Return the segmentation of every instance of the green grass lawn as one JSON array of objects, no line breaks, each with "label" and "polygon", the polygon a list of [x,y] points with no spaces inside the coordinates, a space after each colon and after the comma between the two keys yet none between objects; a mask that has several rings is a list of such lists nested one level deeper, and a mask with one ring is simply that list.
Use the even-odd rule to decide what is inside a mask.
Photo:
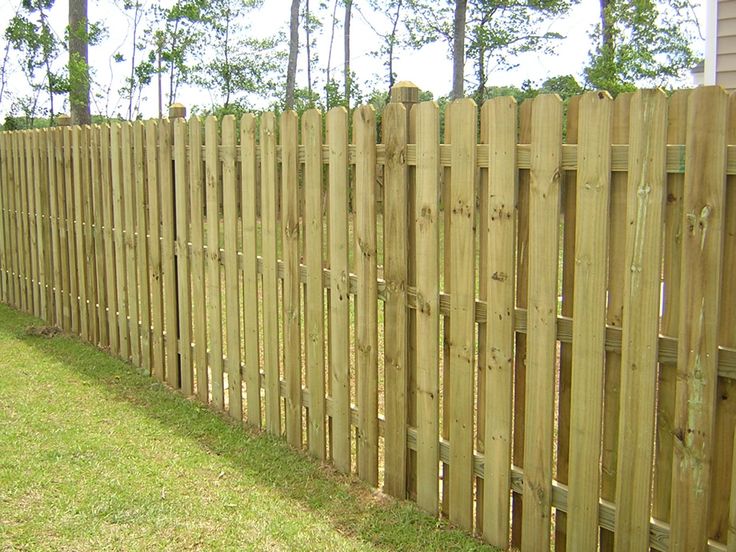
[{"label": "green grass lawn", "polygon": [[480,542],[419,512],[412,504],[393,501],[289,449],[282,441],[242,429],[215,413],[168,390],[129,366],[78,340],[65,336],[46,337],[27,330],[42,322],[0,305],[0,550],[66,550],[81,551],[124,550],[491,550]]}]

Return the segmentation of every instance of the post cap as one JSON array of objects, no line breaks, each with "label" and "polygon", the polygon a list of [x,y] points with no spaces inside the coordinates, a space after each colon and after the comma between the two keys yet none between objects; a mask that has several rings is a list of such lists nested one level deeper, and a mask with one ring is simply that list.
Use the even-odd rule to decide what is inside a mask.
[{"label": "post cap", "polygon": [[56,126],[70,126],[71,124],[71,116],[67,114],[58,114],[56,117]]},{"label": "post cap", "polygon": [[417,103],[419,100],[419,89],[412,81],[399,81],[392,87],[390,96],[391,102],[405,103]]},{"label": "post cap", "polygon": [[169,119],[180,118],[185,118],[187,113],[187,109],[183,104],[179,103],[174,103],[169,106]]}]

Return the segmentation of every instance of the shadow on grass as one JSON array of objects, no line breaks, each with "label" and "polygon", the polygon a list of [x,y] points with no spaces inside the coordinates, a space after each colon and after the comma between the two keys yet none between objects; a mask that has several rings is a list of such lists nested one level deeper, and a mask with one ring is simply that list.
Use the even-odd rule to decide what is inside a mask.
[{"label": "shadow on grass", "polygon": [[195,443],[200,447],[228,462],[240,473],[247,473],[288,499],[296,501],[326,520],[340,532],[387,550],[494,550],[479,541],[421,512],[412,504],[391,499],[373,491],[353,478],[337,474],[334,470],[292,450],[280,439],[239,426],[224,416],[178,394],[151,379],[129,364],[124,363],[87,344],[68,336],[50,337],[26,334],[26,327],[38,321],[0,306],[0,314],[21,340],[42,354],[59,362],[87,382],[96,386],[117,401],[124,401],[168,430]]}]

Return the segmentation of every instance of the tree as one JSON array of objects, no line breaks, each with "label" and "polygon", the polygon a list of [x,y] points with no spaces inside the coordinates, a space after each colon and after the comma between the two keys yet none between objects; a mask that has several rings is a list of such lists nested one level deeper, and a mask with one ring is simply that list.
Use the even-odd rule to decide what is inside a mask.
[{"label": "tree", "polygon": [[290,21],[289,53],[287,69],[285,109],[293,109],[294,105],[294,93],[296,77],[297,61],[299,45],[299,10],[300,0],[292,0],[291,6]]},{"label": "tree", "polygon": [[459,97],[464,89],[465,63],[469,61],[473,68],[476,98],[483,98],[492,67],[503,69],[513,67],[514,55],[530,50],[548,47],[551,42],[562,37],[558,34],[544,31],[550,19],[564,14],[576,0],[463,0],[433,2],[429,0],[409,0],[413,12],[406,22],[411,42],[415,46],[420,47],[428,43],[442,40],[447,43],[449,53],[453,60],[453,96]]},{"label": "tree", "polygon": [[20,109],[32,123],[37,114],[40,95],[43,92],[48,95],[48,109],[42,110],[53,120],[56,112],[55,105],[55,97],[66,92],[68,88],[68,80],[64,74],[56,71],[53,66],[60,53],[61,44],[49,24],[48,12],[54,4],[54,0],[23,0],[20,10],[10,21],[5,31],[5,37],[11,47],[20,53],[22,59],[21,69],[32,91],[31,96],[16,99],[15,107]]},{"label": "tree", "polygon": [[453,41],[452,52],[453,62],[452,99],[457,99],[464,96],[464,80],[465,58],[465,41],[467,0],[455,0],[453,24]]},{"label": "tree", "polygon": [[344,25],[344,80],[345,100],[348,107],[350,106],[351,94],[351,82],[352,78],[351,74],[350,55],[351,35],[350,37],[351,15],[353,3],[352,0],[345,0]]},{"label": "tree", "polygon": [[614,94],[633,89],[637,86],[663,86],[675,79],[682,79],[698,60],[692,49],[692,43],[697,26],[689,0],[600,0],[600,23],[592,34],[597,43],[595,49],[591,52],[589,64],[585,71],[586,82],[590,87],[608,90]]},{"label": "tree", "polygon": [[262,0],[213,0],[209,2],[203,2],[199,23],[202,32],[207,38],[207,47],[199,48],[199,61],[192,72],[192,82],[206,88],[213,96],[213,103],[221,103],[225,111],[233,104],[238,104],[244,101],[243,94],[256,93],[267,95],[277,88],[275,81],[277,74],[283,75],[283,53],[278,47],[283,41],[277,38],[258,39],[249,37],[249,27],[245,19],[248,12],[262,4]]},{"label": "tree", "polygon": [[87,0],[69,0],[69,20],[68,39],[69,61],[68,69],[69,75],[69,96],[72,124],[90,124],[91,120],[90,107],[90,76],[88,58],[89,34],[87,11]]}]

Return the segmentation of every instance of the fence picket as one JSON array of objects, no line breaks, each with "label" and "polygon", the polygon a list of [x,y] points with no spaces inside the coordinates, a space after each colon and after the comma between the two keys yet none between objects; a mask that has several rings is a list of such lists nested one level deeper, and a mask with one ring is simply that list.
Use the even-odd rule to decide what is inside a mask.
[{"label": "fence picket", "polygon": [[[76,267],[78,287],[80,320],[80,336],[88,341],[90,337],[90,320],[88,307],[86,261],[87,254],[85,240],[85,226],[84,198],[83,193],[85,181],[83,175],[82,145],[81,140],[82,131],[81,127],[72,127],[72,150],[74,205],[74,224],[76,243]],[[123,201],[123,193],[122,189],[119,198]]]},{"label": "fence picket", "polygon": [[177,286],[175,247],[175,233],[176,227],[175,214],[174,181],[172,151],[173,139],[171,121],[164,119],[159,122],[159,181],[161,220],[161,268],[163,283],[166,366],[166,381],[171,387],[178,389],[181,385],[181,369],[179,356],[178,327],[178,314],[179,310]]},{"label": "fence picket", "polygon": [[211,391],[212,404],[220,410],[224,410],[223,358],[221,288],[219,203],[220,170],[218,150],[219,141],[217,119],[213,116],[208,116],[205,122],[205,149],[206,207],[207,273],[207,299],[209,356]]},{"label": "fence picket", "polygon": [[96,263],[95,252],[94,231],[95,221],[93,217],[93,207],[90,140],[91,128],[88,124],[81,128],[80,144],[81,148],[81,161],[82,203],[84,238],[85,264],[85,278],[89,335],[91,342],[95,344],[99,344],[99,315],[97,307]]},{"label": "fence picket", "polygon": [[[623,320],[624,282],[628,272],[625,265],[627,216],[627,172],[618,171],[611,174],[609,216],[609,229],[606,324],[613,327],[621,328]],[[603,412],[603,431],[601,461],[601,498],[614,502],[616,492],[620,394],[621,370],[621,351],[606,351],[605,355]],[[612,143],[629,143],[629,115],[632,93],[624,93],[618,95],[614,101],[613,110]],[[614,548],[614,533],[608,529],[600,528],[600,544],[601,552],[612,552]]]},{"label": "fence picket", "polygon": [[326,459],[325,416],[325,382],[323,264],[322,259],[323,246],[322,171],[322,114],[316,110],[309,110],[302,116],[302,141],[305,151],[304,174],[304,226],[306,277],[305,309],[306,381],[310,399],[308,414],[308,445],[310,454],[321,460]]},{"label": "fence picket", "polygon": [[285,414],[286,438],[288,443],[298,449],[302,446],[301,366],[300,293],[299,270],[300,261],[299,242],[300,233],[299,210],[298,137],[298,117],[294,111],[286,111],[281,115],[280,122],[281,166],[281,198],[282,254],[284,273],[282,288],[283,310],[283,375],[286,383]]},{"label": "fence picket", "polygon": [[145,126],[141,120],[133,124],[134,165],[135,169],[136,248],[137,256],[135,260],[137,272],[139,289],[139,302],[141,362],[140,366],[151,374],[151,352],[150,293],[148,259],[148,247],[147,236],[148,232],[147,217],[149,209],[149,199],[146,192],[146,163],[145,140]]},{"label": "fence picket", "polygon": [[277,435],[281,433],[279,386],[280,382],[279,341],[277,313],[278,304],[277,257],[277,202],[276,185],[277,171],[276,148],[276,121],[273,114],[264,114],[261,120],[260,144],[261,148],[261,200],[263,269],[262,284],[263,310],[263,358],[265,382],[265,428],[271,433]]},{"label": "fence picket", "polygon": [[727,96],[721,87],[703,87],[692,92],[689,99],[683,210],[682,264],[681,268],[682,286],[680,309],[674,436],[674,450],[671,519],[671,550],[700,550],[705,547],[707,535],[708,509],[703,506],[703,497],[709,497],[714,434],[717,381],[718,336],[716,330],[719,319],[719,291],[721,279],[725,190]]},{"label": "fence picket", "polygon": [[485,403],[484,448],[489,470],[484,471],[483,494],[483,535],[494,546],[505,548],[509,545],[510,472],[511,462],[513,382],[515,250],[517,178],[516,153],[517,104],[512,98],[500,98],[485,102],[481,116],[486,119],[489,158],[492,162],[487,175],[487,212],[480,214],[488,219],[486,241],[488,264],[486,273],[488,309],[485,340],[486,356],[481,358],[485,379]]},{"label": "fence picket", "polygon": [[[663,273],[664,289],[662,299],[661,334],[676,337],[679,323],[681,276],[682,234],[684,174],[667,174],[667,197],[664,216]],[[672,480],[675,392],[677,373],[676,363],[660,363],[658,372],[657,427],[652,509],[652,516],[668,523],[670,514]],[[689,91],[677,91],[668,100],[668,120],[667,143],[684,143],[686,138],[687,118],[687,110]]]},{"label": "fence picket", "polygon": [[[717,395],[720,399],[716,408],[715,453],[711,484],[712,493],[710,511],[712,512],[708,534],[709,538],[724,542],[730,531],[736,531],[736,526],[728,522],[734,493],[730,490],[736,483],[733,479],[734,464],[733,459],[733,444],[734,434],[733,430],[736,425],[736,386],[733,381],[719,377]],[[727,275],[736,274],[736,178],[732,175],[727,177],[723,257],[723,276],[721,280],[721,305],[736,305],[736,281]],[[730,308],[722,308],[720,314],[718,342],[720,346],[736,348],[736,337],[733,330],[736,326],[736,312]],[[727,131],[726,140],[728,144],[736,144],[736,95],[732,92],[729,97]]]},{"label": "fence picket", "polygon": [[650,504],[657,374],[656,370],[663,214],[666,183],[665,163],[666,157],[666,98],[662,91],[636,92],[631,101],[631,114],[629,171],[627,190],[626,241],[625,260],[622,265],[630,268],[625,279],[623,301],[623,339],[621,365],[619,452],[617,470],[616,503],[620,511],[616,518],[615,544],[619,550],[645,550],[649,541]]},{"label": "fence picket", "polygon": [[543,95],[536,98],[532,106],[531,147],[531,177],[529,195],[529,272],[535,276],[534,285],[528,288],[527,364],[525,406],[524,506],[522,548],[526,550],[545,550],[550,548],[554,402],[556,339],[555,323],[557,302],[559,223],[562,132],[562,101],[555,95]]},{"label": "fence picket", "polygon": [[259,307],[257,261],[257,235],[258,231],[257,214],[257,199],[256,118],[250,114],[246,114],[241,118],[240,127],[241,174],[241,211],[243,266],[243,307],[245,354],[245,374],[247,409],[247,422],[257,428],[262,428],[262,417],[259,339]]},{"label": "fence picket", "polygon": [[575,244],[576,262],[573,340],[570,435],[570,472],[576,476],[569,481],[568,548],[572,550],[592,550],[598,546],[598,507],[600,475],[600,460],[603,376],[606,284],[606,253],[611,159],[612,101],[608,94],[591,92],[581,97],[579,118],[586,123],[579,127],[579,155],[577,198],[577,219]]},{"label": "fence picket", "polygon": [[437,484],[439,453],[438,441],[439,435],[439,276],[440,272],[439,239],[441,213],[438,198],[440,188],[439,145],[439,109],[435,102],[426,102],[413,108],[416,112],[417,163],[416,178],[422,185],[415,188],[416,197],[412,222],[415,226],[416,244],[416,282],[417,304],[416,327],[416,412],[417,434],[416,469],[416,500],[419,507],[435,515],[439,512],[439,489]]},{"label": "fence picket", "polygon": [[[528,300],[528,278],[529,202],[530,170],[520,170],[517,203],[517,237],[516,272],[517,276],[516,305],[520,308],[526,308]],[[514,381],[514,392],[513,465],[524,467],[524,437],[525,415],[526,373],[527,333],[517,333],[515,337]],[[521,548],[522,542],[523,498],[522,493],[512,493],[512,526],[511,543],[513,547]],[[521,104],[519,110],[519,143],[531,144],[531,130],[532,100],[528,99]]]},{"label": "fence picket", "polygon": [[329,248],[330,274],[329,313],[329,349],[330,391],[334,406],[331,422],[331,439],[332,459],[337,469],[345,474],[351,472],[350,404],[349,308],[350,304],[348,229],[348,117],[345,107],[335,107],[327,113],[327,136],[329,156]]},{"label": "fence picket", "polygon": [[122,355],[118,318],[117,295],[117,279],[114,240],[114,214],[113,209],[114,199],[112,185],[111,162],[112,157],[111,142],[111,125],[103,125],[101,131],[101,146],[105,160],[102,165],[102,220],[104,227],[105,257],[105,267],[107,294],[106,300],[108,305],[107,320],[109,331],[111,350],[113,354]]},{"label": "fence picket", "polygon": [[152,374],[160,381],[164,381],[165,373],[165,359],[163,328],[163,299],[161,257],[161,222],[159,192],[159,149],[157,145],[159,135],[158,121],[149,119],[146,123],[146,144],[149,229],[149,279],[151,291],[151,365]]},{"label": "fence picket", "polygon": [[386,284],[386,297],[384,305],[385,343],[384,363],[385,369],[385,451],[384,486],[387,493],[402,499],[406,497],[407,453],[406,435],[407,421],[407,305],[406,296],[408,272],[408,246],[407,195],[408,167],[406,156],[406,147],[408,135],[406,109],[400,103],[389,103],[384,111],[382,120],[385,149],[384,186],[384,249],[384,277]]},{"label": "fence picket", "polygon": [[180,381],[181,389],[185,396],[191,396],[194,391],[192,351],[191,345],[192,327],[192,306],[190,282],[190,265],[189,242],[190,221],[189,208],[189,174],[187,162],[187,143],[188,133],[186,120],[178,118],[173,121],[174,129],[174,153],[175,175],[174,181],[175,189],[174,193],[175,199],[175,268],[177,280],[176,285],[178,294],[177,301],[177,333],[179,340],[180,370]]},{"label": "fence picket", "polygon": [[10,249],[8,236],[10,228],[7,218],[8,209],[6,191],[8,185],[7,164],[8,160],[5,150],[6,135],[0,134],[0,300],[11,305],[11,298],[9,294],[9,285],[10,279],[9,264],[9,253]]},{"label": "fence picket", "polygon": [[126,259],[126,270],[125,274],[127,295],[126,302],[128,318],[130,356],[134,366],[141,366],[141,360],[138,309],[138,296],[137,271],[131,266],[136,260],[136,242],[135,235],[136,223],[135,219],[136,209],[136,199],[134,195],[134,177],[132,123],[126,122],[121,125],[122,190],[121,201],[123,232],[122,230],[124,248],[123,253]]},{"label": "fence picket", "polygon": [[[96,290],[99,337],[101,347],[110,347],[110,329],[108,315],[107,290],[107,279],[105,271],[105,236],[103,199],[102,166],[107,158],[107,153],[101,149],[101,135],[102,127],[96,126],[91,128],[91,149],[92,193],[94,232]],[[54,244],[55,249],[59,246]]]},{"label": "fence picket", "polygon": [[364,106],[355,110],[353,117],[353,138],[356,148],[355,181],[355,263],[358,286],[356,298],[356,394],[358,405],[359,421],[357,442],[358,476],[373,486],[378,485],[378,405],[377,304],[376,300],[377,258],[376,210],[375,200],[376,194],[375,112],[372,107]]},{"label": "fence picket", "polygon": [[121,149],[122,145],[122,127],[118,122],[111,126],[111,153],[112,165],[111,174],[113,198],[113,232],[115,253],[118,319],[117,323],[119,335],[120,355],[126,361],[131,358],[131,340],[130,327],[128,321],[128,297],[127,290],[128,282],[126,269],[127,259],[125,254],[124,233],[124,189],[125,185],[123,172],[124,168],[123,161],[124,154]]},{"label": "fence picket", "polygon": [[[191,289],[192,297],[202,301],[206,301],[204,233],[205,193],[202,176],[202,126],[200,121],[196,116],[192,116],[188,121],[189,139],[189,185],[191,217],[190,226],[191,250]],[[192,315],[193,359],[195,370],[196,389],[197,397],[206,405],[209,401],[209,381],[207,357],[207,309],[200,302],[197,308],[193,308]]]},{"label": "fence picket", "polygon": [[449,515],[452,522],[468,530],[473,529],[472,507],[473,409],[475,290],[474,244],[475,178],[476,105],[472,100],[457,100],[452,106],[452,179],[449,203],[444,207],[451,210],[449,239],[451,244],[451,256],[450,277],[452,283],[450,313],[452,323],[450,330],[449,358],[451,377],[449,391],[453,405],[450,413],[449,438],[451,444],[450,455],[450,482]]},{"label": "fence picket", "polygon": [[[562,207],[564,218],[562,253],[561,312],[563,316],[572,317],[573,299],[575,263],[576,190],[577,180],[577,171],[567,171],[563,174]],[[563,484],[568,484],[569,442],[570,399],[572,356],[572,347],[570,343],[560,342],[559,347],[558,421],[557,430],[557,464],[556,479]],[[566,144],[576,144],[578,131],[578,111],[580,95],[569,99],[567,111]],[[567,552],[567,513],[558,508],[555,513],[555,533],[554,540],[556,552]]]},{"label": "fence picket", "polygon": [[242,388],[240,362],[240,316],[237,229],[237,190],[235,166],[236,152],[235,118],[231,114],[222,119],[222,169],[224,236],[224,260],[226,325],[226,369],[228,381],[228,411],[231,417],[240,422],[242,421]]}]

